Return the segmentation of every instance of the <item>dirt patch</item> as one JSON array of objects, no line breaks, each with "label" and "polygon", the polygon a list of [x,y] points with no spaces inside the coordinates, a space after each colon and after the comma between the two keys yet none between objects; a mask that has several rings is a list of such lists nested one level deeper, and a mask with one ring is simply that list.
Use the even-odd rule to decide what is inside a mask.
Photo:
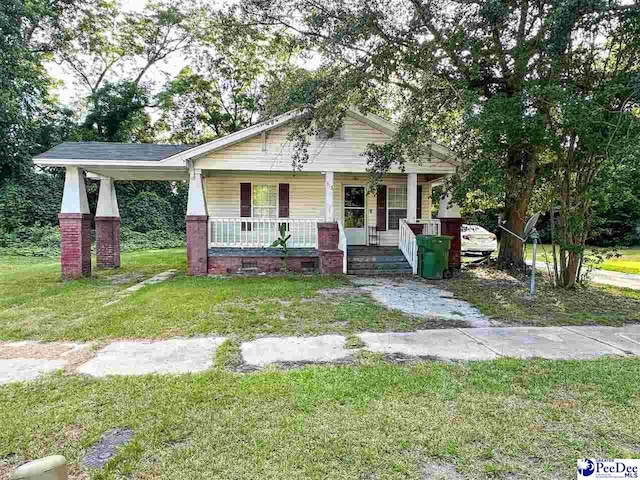
[{"label": "dirt patch", "polygon": [[42,343],[27,341],[24,342],[6,343],[0,343],[0,359],[26,358],[45,359],[56,359],[60,358],[62,354],[75,348],[77,344],[56,342],[48,343]]},{"label": "dirt patch", "polygon": [[464,480],[464,478],[461,474],[457,472],[455,466],[450,464],[433,462],[435,463],[426,463],[423,470],[423,480]]},{"label": "dirt patch", "polygon": [[317,291],[318,295],[333,297],[346,297],[367,295],[368,293],[359,288],[353,287],[338,287],[340,288],[321,289]]},{"label": "dirt patch", "polygon": [[78,348],[64,354],[60,357],[65,361],[65,374],[70,375],[74,375],[78,374],[77,368],[95,357],[100,345],[96,344],[85,344]]},{"label": "dirt patch", "polygon": [[104,278],[108,281],[113,285],[120,285],[129,283],[138,282],[144,279],[145,277],[144,273],[138,272],[132,272],[130,273],[124,273],[107,276]]}]

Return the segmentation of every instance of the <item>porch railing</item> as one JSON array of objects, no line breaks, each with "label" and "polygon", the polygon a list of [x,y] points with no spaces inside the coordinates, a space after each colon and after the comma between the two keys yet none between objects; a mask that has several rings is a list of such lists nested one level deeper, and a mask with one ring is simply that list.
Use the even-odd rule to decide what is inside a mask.
[{"label": "porch railing", "polygon": [[417,219],[416,223],[424,225],[423,230],[423,235],[441,235],[441,225],[439,219]]},{"label": "porch railing", "polygon": [[317,224],[321,219],[270,218],[246,217],[236,217],[234,218],[209,218],[209,247],[232,247],[241,248],[270,247],[279,236],[279,229],[281,224],[285,224],[287,228],[287,234],[292,236],[287,243],[289,248],[317,248],[318,241]]},{"label": "porch railing", "polygon": [[405,257],[412,268],[413,274],[417,274],[418,262],[416,236],[408,225],[406,219],[401,219],[399,223],[399,247]]},{"label": "porch railing", "polygon": [[339,236],[339,240],[338,249],[343,252],[343,273],[347,275],[347,266],[348,262],[347,251],[348,247],[347,242],[347,238],[343,227],[342,222],[338,221]]}]

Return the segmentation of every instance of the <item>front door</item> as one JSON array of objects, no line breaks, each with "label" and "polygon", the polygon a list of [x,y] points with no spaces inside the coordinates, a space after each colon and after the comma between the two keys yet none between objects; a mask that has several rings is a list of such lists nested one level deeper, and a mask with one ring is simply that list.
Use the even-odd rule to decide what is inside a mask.
[{"label": "front door", "polygon": [[365,186],[344,186],[344,228],[348,245],[366,245],[367,236],[366,233],[366,209],[365,209],[366,195]]}]

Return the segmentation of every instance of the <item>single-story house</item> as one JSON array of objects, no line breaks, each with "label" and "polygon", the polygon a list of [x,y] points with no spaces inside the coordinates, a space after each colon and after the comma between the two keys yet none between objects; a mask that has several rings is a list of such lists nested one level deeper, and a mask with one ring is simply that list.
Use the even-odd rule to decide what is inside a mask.
[{"label": "single-story house", "polygon": [[438,219],[431,216],[431,186],[455,172],[456,163],[450,151],[436,143],[432,145],[430,158],[419,164],[410,162],[403,171],[396,167],[390,171],[377,191],[369,193],[366,157],[362,154],[369,144],[383,144],[394,134],[396,126],[380,117],[350,109],[340,130],[331,138],[322,132],[310,139],[309,160],[301,171],[292,171],[293,146],[289,140],[290,124],[300,113],[291,112],[198,146],[85,142],[65,142],[34,158],[35,165],[66,167],[66,177],[60,214],[62,274],[66,277],[78,277],[91,273],[91,254],[90,215],[84,181],[85,176],[100,180],[99,198],[95,217],[97,268],[111,268],[120,266],[120,219],[114,183],[120,180],[189,180],[188,204],[186,213],[188,273],[194,275],[243,271],[272,271],[280,269],[282,250],[270,246],[278,238],[280,226],[284,223],[289,239],[288,268],[297,271],[316,269],[323,272],[392,271],[397,267],[415,273],[417,268],[415,233],[446,234],[454,236],[450,264],[459,265],[460,223],[459,209],[446,198],[441,199]]}]

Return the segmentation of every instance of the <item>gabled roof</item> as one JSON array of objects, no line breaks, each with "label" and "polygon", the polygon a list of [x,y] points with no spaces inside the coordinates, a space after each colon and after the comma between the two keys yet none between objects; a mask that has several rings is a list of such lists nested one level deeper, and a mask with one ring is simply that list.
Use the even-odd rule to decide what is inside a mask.
[{"label": "gabled roof", "polygon": [[[281,126],[303,115],[303,110],[294,110],[268,120],[198,146],[186,145],[114,143],[104,142],[65,142],[34,158],[34,163],[45,166],[58,166],[77,165],[85,167],[92,166],[101,167],[105,166],[116,167],[155,168],[156,166],[169,169],[187,169],[188,161],[225,148]],[[398,128],[392,123],[374,114],[365,114],[354,108],[349,108],[347,115],[391,137]],[[455,166],[456,163],[451,152],[440,144],[432,143],[432,150],[438,159]]]},{"label": "gabled roof", "polygon": [[117,143],[105,142],[64,142],[37,156],[36,159],[77,160],[104,160],[108,161],[119,160],[127,160],[157,162],[194,147],[190,145],[148,144]]}]

